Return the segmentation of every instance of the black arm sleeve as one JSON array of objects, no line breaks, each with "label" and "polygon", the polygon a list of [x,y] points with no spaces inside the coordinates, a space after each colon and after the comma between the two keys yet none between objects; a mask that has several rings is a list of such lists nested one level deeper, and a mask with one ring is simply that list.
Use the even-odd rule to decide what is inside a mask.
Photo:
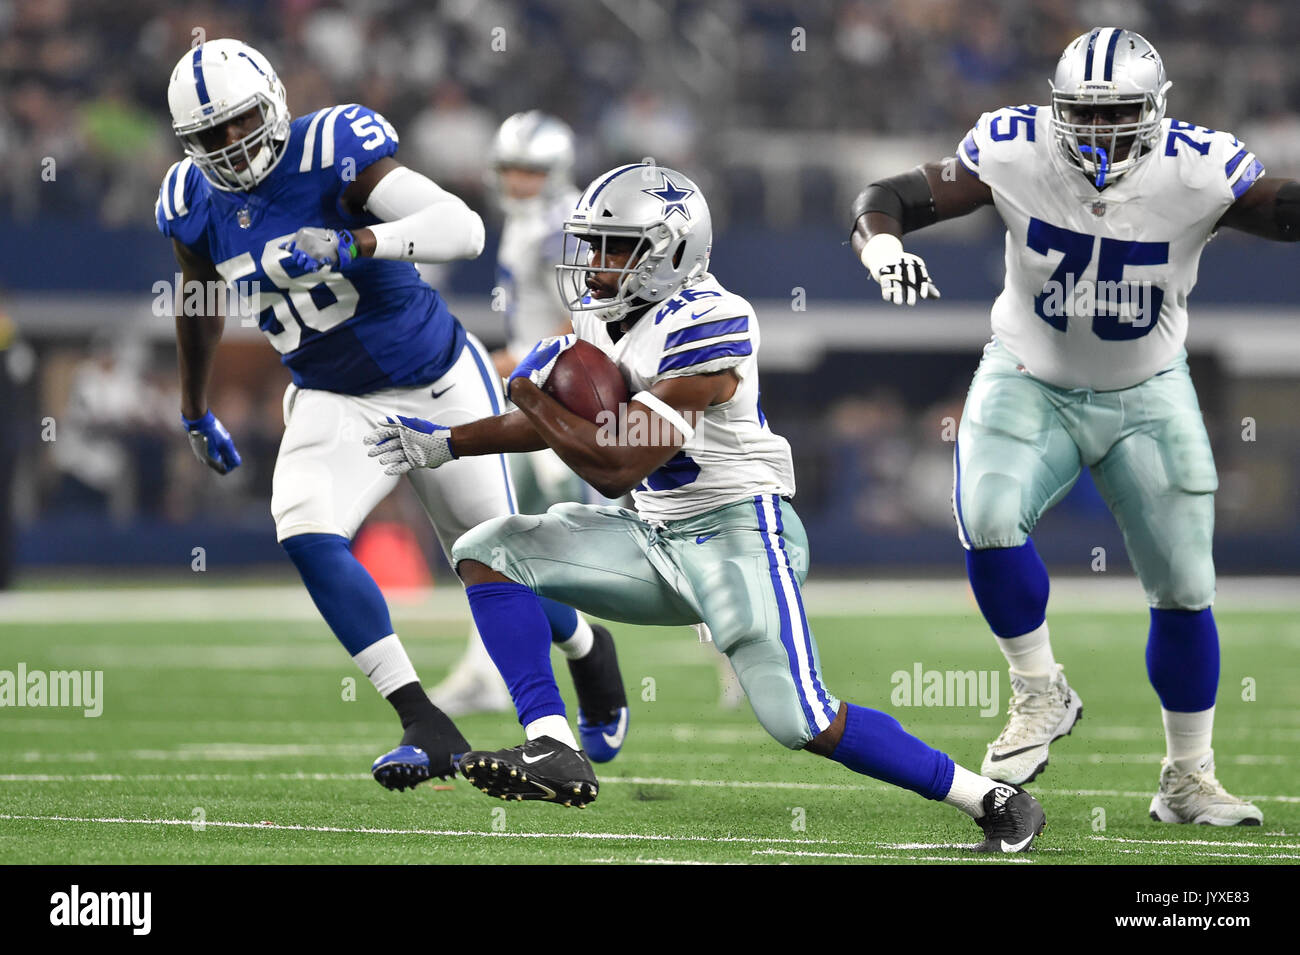
[{"label": "black arm sleeve", "polygon": [[908,172],[884,179],[870,185],[854,200],[852,229],[864,214],[876,212],[889,216],[900,222],[904,233],[913,231],[938,221],[931,188],[923,170],[919,167]]},{"label": "black arm sleeve", "polygon": [[1274,220],[1285,241],[1300,241],[1300,182],[1290,181],[1280,187],[1275,199]]}]

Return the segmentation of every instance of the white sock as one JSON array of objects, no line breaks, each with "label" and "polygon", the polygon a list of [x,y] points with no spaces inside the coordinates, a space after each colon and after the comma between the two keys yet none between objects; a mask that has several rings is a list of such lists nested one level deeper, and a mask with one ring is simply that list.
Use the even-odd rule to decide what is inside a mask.
[{"label": "white sock", "polygon": [[530,741],[543,736],[548,736],[576,750],[580,748],[564,716],[556,714],[537,719],[532,721],[525,726],[526,739]]},{"label": "white sock", "polygon": [[1056,664],[1050,643],[1048,624],[1045,620],[1038,628],[1023,635],[1010,638],[996,638],[998,645],[1007,661],[1012,674],[1023,682],[1028,693],[1045,691],[1056,673]]},{"label": "white sock", "polygon": [[590,623],[579,613],[577,619],[577,625],[572,635],[567,639],[556,644],[560,651],[567,659],[574,660],[583,658],[589,653],[594,644],[594,635]]},{"label": "white sock", "polygon": [[1162,708],[1162,718],[1166,736],[1167,758],[1183,771],[1191,770],[1207,752],[1211,752],[1214,714],[1214,706],[1200,712],[1174,712]]},{"label": "white sock", "polygon": [[1001,784],[996,781],[967,770],[954,762],[954,775],[952,785],[947,795],[943,798],[943,802],[958,808],[976,820],[984,815],[982,804],[983,797],[991,790]]},{"label": "white sock", "polygon": [[391,634],[372,644],[353,656],[354,661],[382,696],[386,697],[397,689],[412,682],[418,682],[418,677],[405,650],[396,634]]}]

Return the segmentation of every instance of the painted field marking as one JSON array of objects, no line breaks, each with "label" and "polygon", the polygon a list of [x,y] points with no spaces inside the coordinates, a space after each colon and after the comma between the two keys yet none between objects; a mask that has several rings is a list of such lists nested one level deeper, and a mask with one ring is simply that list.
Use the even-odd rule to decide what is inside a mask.
[{"label": "painted field marking", "polygon": [[[259,781],[367,781],[373,779],[368,773],[192,773],[158,774],[89,773],[85,774],[13,773],[0,774],[0,783],[47,782],[128,782],[135,781],[224,782],[244,780]],[[897,789],[886,784],[846,784],[788,781],[734,780],[640,776],[601,776],[602,784],[655,785],[699,788],[760,789],[837,792],[889,792]],[[1036,795],[1070,797],[1151,798],[1151,791],[1042,789],[1034,791]],[[1300,803],[1300,796],[1256,794],[1245,797],[1252,801],[1267,801],[1287,803]],[[1111,837],[1091,836],[1095,839],[1106,839]]]},{"label": "painted field marking", "polygon": [[853,853],[841,852],[816,852],[812,851],[768,849],[769,850],[751,850],[751,855],[803,857],[810,858],[833,858],[875,860],[907,861],[964,862],[994,862],[1032,864],[1034,860],[1015,856],[991,854],[982,854],[967,856],[909,856]]},{"label": "painted field marking", "polygon": [[[750,844],[843,845],[844,840],[768,838],[761,837],[673,835],[638,833],[550,833],[356,827],[345,827],[205,820],[202,826],[216,828],[349,834],[521,839],[562,839],[608,841],[697,842]],[[104,817],[80,817],[49,815],[0,814],[0,820],[22,821],[60,822],[106,825],[195,826],[195,819]]]}]

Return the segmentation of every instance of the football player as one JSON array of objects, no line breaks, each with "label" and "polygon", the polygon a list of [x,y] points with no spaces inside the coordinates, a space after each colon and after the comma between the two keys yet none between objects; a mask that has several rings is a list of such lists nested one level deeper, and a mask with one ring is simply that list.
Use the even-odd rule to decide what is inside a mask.
[{"label": "football player", "polygon": [[[494,518],[459,538],[452,551],[483,640],[511,690],[527,740],[518,747],[463,756],[460,770],[477,786],[492,795],[584,805],[596,797],[598,785],[590,763],[573,738],[550,668],[546,622],[537,596],[548,596],[605,618],[641,624],[696,625],[728,656],[762,726],[785,747],[814,751],[854,770],[959,807],[984,829],[983,851],[1012,852],[1027,849],[1044,824],[1043,808],[1024,790],[971,772],[907,732],[889,714],[838,701],[823,680],[799,589],[808,567],[808,542],[790,501],[795,485],[789,444],[771,430],[759,404],[759,326],[751,306],[707,272],[712,235],[710,212],[697,185],[683,174],[647,162],[622,166],[596,178],[564,225],[566,252],[558,273],[565,300],[573,311],[575,334],[541,341],[511,374],[507,389],[518,410],[461,426],[397,418],[365,437],[388,474],[456,465],[457,459],[550,447],[585,480],[608,497],[632,492],[636,507],[558,504],[543,515]],[[615,363],[635,392],[619,423],[596,427],[540,390],[563,351],[579,339],[597,346]]]},{"label": "football player", "polygon": [[[493,142],[488,182],[505,216],[498,252],[496,307],[505,313],[507,344],[491,355],[499,375],[504,379],[539,339],[571,331],[570,316],[556,290],[552,271],[559,260],[562,223],[581,195],[571,181],[574,153],[573,132],[562,120],[533,109],[509,116],[500,127]],[[507,710],[511,705],[508,691],[474,629],[466,652],[447,678],[429,692],[435,704],[452,716],[473,712]],[[554,503],[584,499],[583,483],[552,451],[544,450],[525,455],[510,455],[507,459],[520,513],[541,513]],[[608,701],[605,713],[584,710],[579,716],[584,741],[593,758],[601,762],[614,756],[627,731],[627,702],[622,694]],[[601,658],[614,658],[614,643],[606,627],[578,623],[592,634],[556,643],[566,656],[586,650],[592,640],[602,645]],[[585,679],[577,670],[590,664],[574,658],[570,666],[578,683]]]},{"label": "football player", "polygon": [[[165,175],[155,211],[158,228],[172,240],[186,288],[233,285],[293,376],[283,401],[285,430],[274,473],[271,507],[279,539],[326,622],[374,686],[395,707],[404,730],[399,746],[374,762],[373,775],[384,786],[398,790],[453,771],[453,756],[470,748],[450,719],[429,701],[395,632],[379,587],[350,551],[351,538],[370,511],[395,487],[395,478],[377,474],[358,443],[360,437],[392,410],[467,422],[503,408],[501,382],[484,347],[460,325],[437,293],[420,279],[412,263],[474,258],[484,247],[483,222],[462,201],[395,159],[399,136],[383,116],[359,104],[344,104],[291,119],[283,86],[266,57],[241,41],[219,38],[196,46],[181,58],[169,79],[168,98],[175,133],[187,155]],[[177,332],[183,423],[198,459],[222,475],[241,464],[231,437],[207,405],[207,386],[224,319],[222,309],[206,310],[203,295],[181,297],[178,289]],[[444,471],[410,476],[446,550],[462,532],[493,516],[513,513],[513,492],[502,457],[485,457]],[[547,604],[555,638],[572,638],[583,625],[573,610]],[[604,659],[591,664],[603,678],[622,692],[616,664]]]},{"label": "football player", "polygon": [[1052,652],[1046,618],[1048,574],[1029,536],[1042,513],[1065,495],[1086,465],[1121,528],[1128,553],[1151,606],[1146,668],[1160,702],[1167,746],[1149,815],[1162,822],[1259,825],[1261,810],[1227,792],[1216,778],[1211,731],[1219,673],[1219,642],[1211,607],[1216,589],[1211,544],[1217,478],[1209,442],[1186,362],[1187,298],[1194,284],[1201,250],[1218,228],[1226,226],[1278,241],[1300,239],[1300,186],[1290,179],[1267,177],[1257,158],[1232,134],[1165,117],[1169,81],[1157,51],[1137,32],[1110,27],[1091,30],[1068,44],[1055,70],[1050,106],[1021,105],[984,114],[957,147],[957,156],[872,184],[855,202],[852,245],[890,303],[907,305],[939,295],[922,260],[899,241],[904,233],[993,204],[1006,226],[1006,285],[992,307],[993,333],[968,393],[955,451],[954,513],[974,596],[1008,663],[1013,689],[1006,727],[988,747],[983,773],[1010,783],[1027,783],[1047,765],[1049,743],[1070,732],[1083,708]]}]

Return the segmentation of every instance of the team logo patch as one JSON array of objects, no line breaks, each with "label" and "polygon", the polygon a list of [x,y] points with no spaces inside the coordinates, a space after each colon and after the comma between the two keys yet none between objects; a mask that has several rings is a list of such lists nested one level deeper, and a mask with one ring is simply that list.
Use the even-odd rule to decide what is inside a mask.
[{"label": "team logo patch", "polygon": [[640,190],[644,193],[658,198],[663,204],[662,214],[666,221],[672,214],[679,213],[686,219],[690,220],[690,214],[685,205],[685,201],[695,194],[695,190],[679,188],[666,174],[661,173],[662,183],[660,189],[652,189]]}]

